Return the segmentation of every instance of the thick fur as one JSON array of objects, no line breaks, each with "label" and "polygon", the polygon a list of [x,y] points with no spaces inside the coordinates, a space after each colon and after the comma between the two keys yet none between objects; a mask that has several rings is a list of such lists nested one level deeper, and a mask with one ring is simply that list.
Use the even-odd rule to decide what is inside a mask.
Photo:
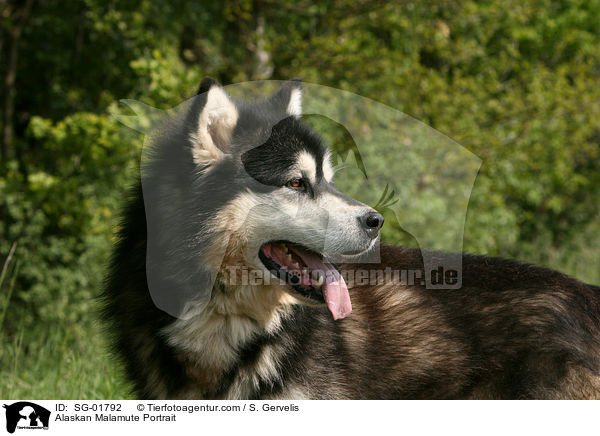
[{"label": "thick fur", "polygon": [[[285,205],[290,194],[280,188],[296,168],[313,180],[314,188],[298,207],[326,208],[320,197],[337,203],[340,217],[328,217],[339,240],[332,244],[321,241],[324,251],[358,239],[351,230],[336,231],[336,220],[363,211],[364,206],[336,192],[329,184],[332,173],[326,148],[299,120],[301,87],[295,81],[255,109],[236,102],[221,124],[221,133],[202,128],[202,119],[210,120],[210,100],[217,83],[207,80],[186,116],[168,127],[169,144],[158,139],[157,157],[163,176],[150,179],[158,186],[177,187],[167,198],[152,198],[161,205],[180,200],[177,231],[171,230],[164,243],[169,250],[200,234],[205,240],[174,251],[176,258],[156,267],[162,272],[188,271],[191,258],[202,259],[217,277],[209,299],[191,317],[177,318],[156,307],[148,289],[147,236],[148,197],[138,184],[128,203],[104,294],[105,317],[114,335],[114,350],[122,360],[139,398],[270,399],[298,398],[313,399],[600,399],[600,289],[545,268],[497,258],[463,255],[462,288],[450,290],[429,290],[419,284],[411,285],[388,282],[350,287],[353,314],[335,322],[325,306],[307,304],[277,284],[257,286],[231,286],[221,279],[222,266],[209,255],[216,246],[223,252],[222,264],[261,268],[252,255],[270,236],[260,217],[240,217],[241,210],[276,197]],[[341,271],[372,270],[423,270],[422,252],[381,244],[381,264],[338,264]],[[250,141],[252,126],[267,120],[275,127],[257,141]],[[217,186],[209,180],[220,172],[227,173],[232,185],[242,183],[245,189]],[[214,195],[202,201],[186,201],[187,197],[210,189]],[[193,142],[205,134],[210,135],[208,149]],[[187,279],[172,279],[167,286],[191,286]],[[202,233],[193,232],[194,224],[204,228]],[[157,163],[151,164],[150,175],[156,174]],[[242,176],[249,173],[256,186]],[[302,220],[290,227],[309,225]],[[292,232],[280,224],[277,231]],[[349,227],[340,220],[339,230]],[[182,272],[175,276],[195,278]],[[280,233],[271,239],[286,239]]]}]

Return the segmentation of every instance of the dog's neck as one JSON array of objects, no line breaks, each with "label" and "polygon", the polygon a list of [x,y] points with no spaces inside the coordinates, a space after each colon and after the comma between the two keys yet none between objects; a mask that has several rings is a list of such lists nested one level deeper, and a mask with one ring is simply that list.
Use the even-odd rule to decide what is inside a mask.
[{"label": "dog's neck", "polygon": [[240,350],[259,335],[277,332],[283,318],[289,314],[293,305],[299,303],[278,285],[264,286],[241,286],[229,287],[219,284],[214,289],[210,300],[199,314],[188,319],[179,319],[162,330],[168,342],[180,354],[188,372],[192,371],[199,385],[205,385],[209,391],[211,384],[217,384],[222,374],[234,368],[239,357]]}]

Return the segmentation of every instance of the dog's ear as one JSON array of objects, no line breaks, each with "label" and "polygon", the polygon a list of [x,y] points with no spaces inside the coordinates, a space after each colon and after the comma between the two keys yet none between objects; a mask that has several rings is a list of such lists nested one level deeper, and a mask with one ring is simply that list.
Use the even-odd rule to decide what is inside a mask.
[{"label": "dog's ear", "polygon": [[193,143],[193,156],[196,163],[204,166],[209,165],[220,159],[229,151],[231,136],[239,118],[239,114],[235,104],[216,80],[207,76],[201,83],[190,114],[197,119],[191,121],[195,127],[192,132],[191,139]]},{"label": "dog's ear", "polygon": [[271,103],[278,109],[283,111],[287,114],[298,118],[302,115],[302,92],[303,88],[301,79],[295,78],[284,83],[284,84],[270,99]]}]

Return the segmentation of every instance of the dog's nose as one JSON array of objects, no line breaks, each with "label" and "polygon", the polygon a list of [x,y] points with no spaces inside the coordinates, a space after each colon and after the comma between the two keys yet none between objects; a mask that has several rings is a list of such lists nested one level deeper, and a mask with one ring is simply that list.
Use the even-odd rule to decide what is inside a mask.
[{"label": "dog's nose", "polygon": [[379,213],[375,211],[370,211],[358,219],[366,232],[371,238],[375,238],[378,234],[379,229],[381,228],[384,222],[384,217]]}]

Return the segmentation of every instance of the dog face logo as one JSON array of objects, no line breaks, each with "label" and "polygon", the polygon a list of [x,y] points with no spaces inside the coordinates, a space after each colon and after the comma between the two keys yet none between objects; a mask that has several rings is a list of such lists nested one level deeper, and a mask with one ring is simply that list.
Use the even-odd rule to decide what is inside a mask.
[{"label": "dog face logo", "polygon": [[2,405],[6,410],[6,428],[9,433],[14,433],[17,428],[22,429],[48,429],[50,416],[51,412],[43,407],[34,403],[22,401],[8,405]]}]

